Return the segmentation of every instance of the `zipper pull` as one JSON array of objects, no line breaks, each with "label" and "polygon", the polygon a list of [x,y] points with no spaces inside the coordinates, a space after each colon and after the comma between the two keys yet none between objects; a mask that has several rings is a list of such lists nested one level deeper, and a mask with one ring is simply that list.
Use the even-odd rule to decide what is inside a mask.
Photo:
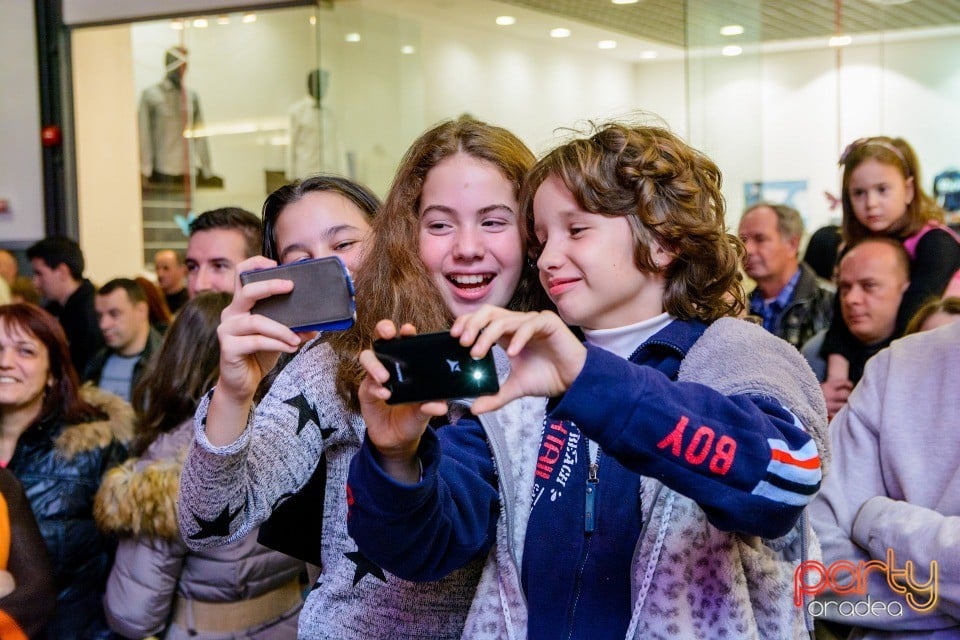
[{"label": "zipper pull", "polygon": [[588,476],[586,484],[585,503],[585,514],[584,527],[585,533],[589,534],[594,531],[595,521],[595,492],[596,486],[599,482],[598,475],[598,463],[594,462],[589,464],[588,471]]}]

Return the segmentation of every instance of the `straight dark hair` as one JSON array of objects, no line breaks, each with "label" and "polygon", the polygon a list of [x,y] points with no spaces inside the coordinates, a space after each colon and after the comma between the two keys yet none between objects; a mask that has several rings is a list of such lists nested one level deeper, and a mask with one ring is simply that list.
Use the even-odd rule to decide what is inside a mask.
[{"label": "straight dark hair", "polygon": [[183,306],[167,331],[160,348],[151,359],[132,394],[132,404],[138,417],[138,425],[130,453],[140,456],[160,434],[170,431],[193,415],[200,398],[213,386],[218,376],[220,351],[218,338],[216,333],[222,310],[231,302],[232,294],[220,292],[205,292],[197,295]]},{"label": "straight dark hair", "polygon": [[295,203],[309,193],[326,191],[338,193],[348,199],[362,211],[368,219],[372,219],[381,205],[379,198],[368,188],[347,178],[333,175],[315,175],[302,180],[298,180],[279,187],[266,198],[262,210],[263,232],[263,255],[276,261],[280,259],[276,234],[277,221],[284,209],[289,205]]}]

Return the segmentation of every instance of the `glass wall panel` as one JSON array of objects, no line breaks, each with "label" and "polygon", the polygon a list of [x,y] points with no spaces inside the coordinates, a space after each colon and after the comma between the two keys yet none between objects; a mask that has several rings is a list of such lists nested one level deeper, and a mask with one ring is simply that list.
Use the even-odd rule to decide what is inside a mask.
[{"label": "glass wall panel", "polygon": [[[780,0],[687,0],[688,103],[691,140],[717,159],[725,174],[730,224],[734,227],[752,192],[773,200],[785,200],[799,207],[810,231],[831,221],[839,221],[841,213],[837,200],[841,175],[836,161],[847,144],[863,136],[886,135],[903,137],[915,147],[922,166],[921,181],[924,190],[933,191],[935,177],[957,166],[960,131],[948,124],[960,116],[960,72],[954,63],[960,53],[957,7],[927,1],[845,0],[838,2],[791,3]],[[723,46],[741,46],[740,55],[723,57]],[[720,35],[722,27],[742,26],[740,35]],[[941,195],[957,181],[949,179],[940,182]]]},{"label": "glass wall panel", "polygon": [[[284,181],[320,170],[346,174],[385,194],[403,152],[420,132],[441,120],[467,113],[511,129],[540,154],[574,128],[583,130],[592,121],[651,113],[714,158],[722,168],[731,227],[752,197],[786,201],[798,206],[811,229],[839,216],[837,154],[851,140],[862,135],[902,135],[915,145],[922,161],[924,188],[931,189],[933,176],[959,164],[960,133],[952,125],[960,111],[960,16],[939,15],[928,0],[890,6],[877,0],[795,3],[784,0],[656,0],[614,5],[608,0],[553,2],[549,0],[339,0],[292,8],[198,15],[73,31],[74,87],[81,239],[95,276],[110,277],[151,264],[155,249],[185,247],[184,227],[191,214],[232,204],[258,212],[267,193]],[[829,47],[830,35],[851,35],[848,46]],[[172,86],[182,68],[181,89]]]},{"label": "glass wall panel", "polygon": [[[129,27],[137,104],[141,180],[143,185],[144,261],[150,264],[153,250],[185,246],[184,227],[191,216],[209,209],[230,205],[258,212],[267,192],[284,183],[289,168],[288,151],[290,110],[308,100],[307,74],[320,65],[315,13],[310,7],[267,11],[200,16],[181,19],[135,23]],[[321,140],[323,120],[313,119],[313,139]],[[301,126],[310,118],[300,115]]]},{"label": "glass wall panel", "polygon": [[736,220],[748,201],[759,198],[780,199],[771,194],[763,195],[763,130],[764,108],[762,76],[760,0],[688,0],[686,4],[687,64],[687,93],[690,124],[688,138],[691,143],[708,154],[721,168],[724,178],[724,190],[728,208],[728,219]]}]

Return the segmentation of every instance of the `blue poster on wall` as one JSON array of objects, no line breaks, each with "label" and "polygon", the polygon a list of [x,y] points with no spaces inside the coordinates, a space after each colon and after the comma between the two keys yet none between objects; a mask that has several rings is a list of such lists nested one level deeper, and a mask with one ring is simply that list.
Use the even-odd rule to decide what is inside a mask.
[{"label": "blue poster on wall", "polygon": [[768,202],[776,204],[785,204],[802,211],[807,188],[807,180],[794,180],[792,181],[760,181],[744,183],[744,192],[745,206],[749,207],[759,202]]},{"label": "blue poster on wall", "polygon": [[799,210],[805,226],[809,226],[807,194],[807,180],[783,180],[781,181],[757,181],[744,183],[744,193],[745,209],[749,208],[755,204],[762,202],[777,204],[785,204]]}]

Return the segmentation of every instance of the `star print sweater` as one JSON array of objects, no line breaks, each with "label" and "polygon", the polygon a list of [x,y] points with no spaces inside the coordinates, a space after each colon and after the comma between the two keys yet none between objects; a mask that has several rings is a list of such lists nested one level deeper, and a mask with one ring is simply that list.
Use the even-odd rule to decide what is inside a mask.
[{"label": "star print sweater", "polygon": [[[385,475],[367,443],[353,462],[349,483],[354,501],[349,518],[350,531],[367,554],[404,577],[434,579],[479,553],[491,551],[464,638],[775,638],[805,638],[811,621],[791,601],[795,564],[812,552],[804,507],[820,483],[818,443],[822,444],[826,426],[824,404],[815,380],[795,349],[746,322],[722,319],[709,328],[675,321],[637,350],[630,362],[590,346],[584,370],[563,397],[550,403],[543,429],[531,430],[482,417],[479,423],[465,420],[425,436],[422,447],[423,479],[418,485],[400,485]],[[486,436],[496,462],[497,485],[487,483],[489,452],[476,445],[478,431]],[[490,502],[503,505],[497,517],[489,518]],[[590,454],[587,437],[599,443],[599,455]],[[595,479],[588,467],[598,464]]]},{"label": "star print sweater", "polygon": [[248,425],[238,440],[225,447],[213,447],[204,434],[209,398],[202,400],[195,417],[195,440],[184,463],[180,483],[179,516],[184,543],[196,550],[241,540],[309,480],[322,456],[326,462],[324,502],[315,506],[323,511],[323,528],[319,544],[323,571],[307,596],[299,622],[299,637],[376,640],[459,638],[482,569],[482,558],[436,582],[419,584],[403,581],[387,572],[360,553],[346,530],[347,503],[345,489],[349,461],[359,448],[365,429],[361,416],[348,410],[335,390],[336,357],[328,345],[316,341],[308,345],[286,366],[250,417]]}]

